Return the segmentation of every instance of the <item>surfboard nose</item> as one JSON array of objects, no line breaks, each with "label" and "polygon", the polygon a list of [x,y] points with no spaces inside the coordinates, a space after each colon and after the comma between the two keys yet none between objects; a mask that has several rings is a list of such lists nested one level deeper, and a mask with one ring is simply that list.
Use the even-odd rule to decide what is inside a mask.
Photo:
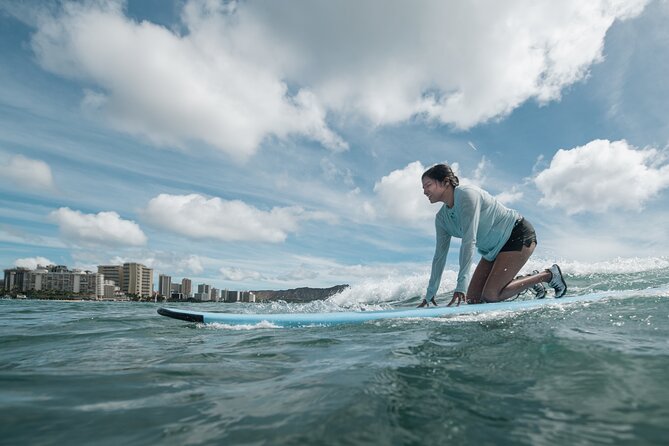
[{"label": "surfboard nose", "polygon": [[203,323],[204,319],[203,315],[199,314],[193,314],[185,312],[178,311],[174,311],[163,307],[157,309],[158,314],[172,318],[186,321],[190,322],[194,322]]}]

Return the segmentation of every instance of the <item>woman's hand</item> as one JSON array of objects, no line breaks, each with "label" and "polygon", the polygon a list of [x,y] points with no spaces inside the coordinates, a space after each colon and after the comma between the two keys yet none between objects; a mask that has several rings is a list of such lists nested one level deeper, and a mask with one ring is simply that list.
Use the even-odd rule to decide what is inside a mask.
[{"label": "woman's hand", "polygon": [[[429,306],[428,302],[426,299],[422,299],[424,300],[419,304],[417,308],[420,308],[424,307]],[[437,306],[436,300],[433,296],[430,300],[430,302],[432,305]]]},{"label": "woman's hand", "polygon": [[454,292],[453,297],[447,306],[451,306],[452,304],[456,303],[456,306],[459,306],[461,302],[462,303],[466,302],[466,298],[464,293],[460,292]]}]

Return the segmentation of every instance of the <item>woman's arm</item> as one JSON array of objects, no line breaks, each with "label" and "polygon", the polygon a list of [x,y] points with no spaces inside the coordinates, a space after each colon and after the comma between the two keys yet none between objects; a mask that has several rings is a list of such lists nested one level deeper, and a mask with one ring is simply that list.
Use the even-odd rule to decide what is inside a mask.
[{"label": "woman's arm", "polygon": [[448,252],[450,246],[451,236],[442,228],[437,223],[438,215],[435,220],[436,234],[436,244],[435,253],[433,258],[430,279],[424,301],[426,303],[431,300],[433,300],[438,290],[445,265]]},{"label": "woman's arm", "polygon": [[461,190],[459,206],[459,218],[462,228],[462,239],[459,258],[459,270],[455,292],[460,292],[464,296],[467,290],[471,276],[471,267],[477,240],[477,234],[480,221],[481,203],[481,195],[475,190],[471,189]]}]

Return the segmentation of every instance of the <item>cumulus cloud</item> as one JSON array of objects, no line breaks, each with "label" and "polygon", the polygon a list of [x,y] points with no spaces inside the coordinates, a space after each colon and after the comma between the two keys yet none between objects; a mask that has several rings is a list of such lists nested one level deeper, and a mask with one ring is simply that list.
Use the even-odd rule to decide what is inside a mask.
[{"label": "cumulus cloud", "polygon": [[247,270],[234,267],[222,267],[219,271],[221,275],[222,279],[230,281],[239,282],[251,280],[265,280],[264,276],[260,273],[256,271]]},{"label": "cumulus cloud", "polygon": [[204,272],[204,268],[202,264],[202,261],[200,257],[196,255],[191,255],[186,258],[180,261],[177,268],[177,272],[187,271],[193,274],[200,274]]},{"label": "cumulus cloud", "polygon": [[[482,157],[477,166],[470,177],[466,178],[459,178],[461,184],[470,184],[474,185],[478,187],[483,187],[486,180],[486,173],[492,166],[491,162],[484,157]],[[459,167],[457,163],[454,163],[453,168],[455,174],[458,175]]]},{"label": "cumulus cloud", "polygon": [[43,249],[48,247],[51,248],[64,248],[67,246],[57,237],[45,236],[37,235],[25,230],[25,228],[6,225],[2,225],[0,228],[0,242],[37,246]]},{"label": "cumulus cloud", "polygon": [[54,263],[48,259],[44,257],[34,257],[32,258],[24,258],[18,259],[13,263],[17,267],[27,268],[33,270],[40,266],[44,266],[53,265]]},{"label": "cumulus cloud", "polygon": [[383,177],[375,184],[374,189],[377,199],[375,206],[378,215],[383,216],[397,223],[409,225],[419,225],[433,219],[438,208],[431,205],[423,193],[421,182],[421,176],[426,169],[418,160],[409,164],[405,168],[396,170]]},{"label": "cumulus cloud", "polygon": [[284,274],[280,275],[276,278],[277,281],[292,282],[302,282],[308,280],[312,280],[318,278],[320,274],[311,267],[307,265],[301,265],[295,269]]},{"label": "cumulus cloud", "polygon": [[503,204],[507,206],[519,201],[523,198],[524,194],[523,192],[518,190],[517,186],[515,186],[509,191],[505,191],[499,194],[495,195],[495,198]]},{"label": "cumulus cloud", "polygon": [[[137,22],[125,16],[121,2],[65,3],[59,15],[43,15],[32,39],[32,46],[41,65],[49,71],[92,84],[94,88],[86,90],[82,105],[89,111],[99,111],[116,129],[145,137],[159,145],[184,146],[191,141],[201,141],[240,159],[250,156],[266,136],[285,138],[293,134],[310,137],[335,150],[345,150],[348,145],[325,124],[326,111],[319,100],[307,87],[293,93],[267,60],[250,57],[245,47],[250,42],[272,49],[276,47],[271,38],[248,27],[241,29],[232,8],[215,2],[193,1],[187,4],[182,15],[185,31],[183,35],[147,21]],[[274,58],[285,52],[276,49]]]},{"label": "cumulus cloud", "polygon": [[418,115],[465,129],[487,120],[505,115],[529,99],[545,102],[559,98],[563,88],[586,77],[589,67],[600,60],[606,32],[616,19],[623,20],[639,14],[647,4],[647,0],[533,2],[528,0],[461,2],[436,0],[410,4],[400,0],[380,0],[355,3],[355,13],[335,2],[315,2],[307,0],[295,0],[291,2],[248,2],[238,7],[239,28],[263,29],[296,56],[294,62],[285,66],[287,77],[309,86],[328,108],[345,113],[359,113],[378,124],[397,123]]},{"label": "cumulus cloud", "polygon": [[137,250],[123,256],[117,255],[110,258],[96,250],[95,252],[78,252],[76,256],[78,260],[94,264],[119,264],[137,262],[160,272],[170,272],[173,274],[193,274],[198,275],[203,273],[205,269],[203,264],[204,260],[201,256],[172,251]]},{"label": "cumulus cloud", "polygon": [[149,201],[144,213],[146,220],[155,226],[195,239],[216,239],[226,241],[255,241],[277,243],[284,242],[289,233],[298,231],[300,222],[307,220],[324,220],[330,218],[325,214],[307,211],[300,207],[276,207],[268,211],[263,211],[238,200],[223,200],[217,197],[207,198],[198,194],[178,195],[160,194]]},{"label": "cumulus cloud", "polygon": [[535,177],[534,182],[543,195],[539,204],[563,209],[569,214],[587,212],[602,213],[611,209],[642,210],[647,202],[669,185],[669,165],[661,152],[652,148],[638,149],[623,140],[611,142],[607,140],[594,140],[583,146],[567,150],[561,149],[554,156],[548,168],[542,171]]},{"label": "cumulus cloud", "polygon": [[0,177],[6,181],[19,186],[32,189],[50,189],[54,187],[52,173],[48,164],[40,160],[36,160],[28,158],[22,155],[14,155],[0,160]]},{"label": "cumulus cloud", "polygon": [[75,243],[85,245],[137,246],[145,245],[148,239],[138,225],[133,221],[123,219],[115,212],[100,212],[96,214],[87,214],[64,207],[50,213],[50,218],[59,224],[60,233],[63,237]]},{"label": "cumulus cloud", "polygon": [[233,2],[210,0],[189,0],[183,6],[179,33],[149,22],[137,22],[125,16],[121,2],[66,3],[58,15],[44,15],[31,42],[41,66],[55,73],[87,82],[91,87],[85,94],[83,107],[101,112],[117,129],[149,138],[157,144],[184,146],[190,141],[202,141],[241,159],[251,156],[265,137],[307,136],[336,151],[348,148],[345,143],[325,122],[328,114],[363,118],[375,125],[395,124],[418,116],[462,129],[505,116],[526,101],[533,99],[541,103],[559,99],[563,88],[585,78],[591,66],[601,60],[606,32],[616,20],[624,20],[640,14],[648,0],[611,0],[540,2],[525,0],[462,2],[434,0],[411,4],[401,0],[373,0],[355,3],[355,13],[338,3],[297,0],[278,2]]},{"label": "cumulus cloud", "polygon": [[326,158],[323,158],[320,164],[322,171],[326,180],[334,182],[340,181],[347,186],[354,187],[355,183],[353,178],[353,174],[351,170],[347,168],[340,168],[335,165],[332,161]]}]

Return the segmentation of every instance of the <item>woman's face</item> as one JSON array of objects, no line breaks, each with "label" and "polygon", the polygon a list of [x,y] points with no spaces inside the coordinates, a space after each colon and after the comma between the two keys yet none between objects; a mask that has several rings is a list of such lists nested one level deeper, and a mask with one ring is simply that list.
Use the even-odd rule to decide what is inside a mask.
[{"label": "woman's face", "polygon": [[431,203],[435,203],[444,200],[446,189],[447,191],[447,184],[449,183],[439,181],[428,177],[424,177],[422,181],[423,192],[427,197]]}]

